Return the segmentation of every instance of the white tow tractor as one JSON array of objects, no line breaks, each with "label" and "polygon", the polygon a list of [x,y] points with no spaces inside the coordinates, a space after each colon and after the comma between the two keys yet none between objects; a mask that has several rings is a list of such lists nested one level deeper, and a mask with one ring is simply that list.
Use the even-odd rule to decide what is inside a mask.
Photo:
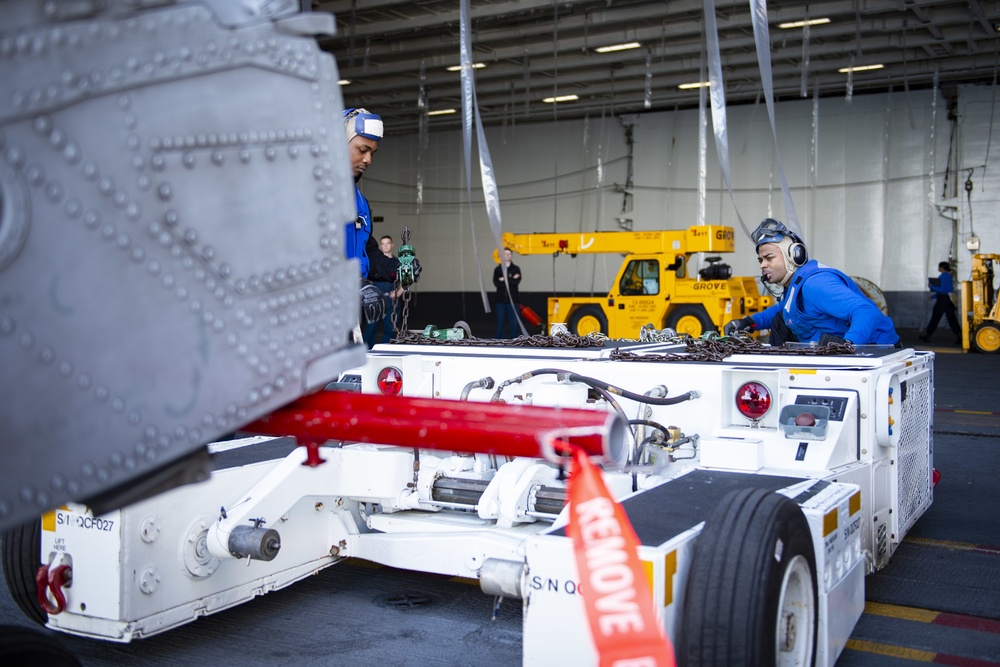
[{"label": "white tow tractor", "polygon": [[[385,345],[369,353],[361,375],[362,394],[331,392],[315,400],[332,402],[298,414],[301,448],[289,438],[252,438],[213,445],[218,468],[206,484],[184,487],[99,517],[72,503],[44,516],[38,533],[5,543],[5,575],[23,610],[55,630],[113,641],[127,641],[155,634],[280,588],[349,556],[408,569],[479,579],[485,593],[523,598],[525,664],[596,664],[594,647],[579,638],[589,633],[571,541],[564,533],[566,494],[558,459],[546,441],[551,437],[597,438],[590,451],[603,465],[603,478],[625,509],[640,541],[639,551],[657,610],[682,664],[723,665],[742,654],[747,664],[834,665],[864,607],[864,576],[881,568],[932,501],[933,353],[866,346],[849,355],[741,352],[717,361],[702,361],[683,344],[617,343],[616,347],[566,348],[477,347],[468,345]],[[540,443],[503,455],[502,442],[526,443],[537,430]],[[49,613],[37,609],[36,585],[41,586]],[[395,413],[396,400],[382,395],[401,395],[409,401]],[[40,563],[46,576],[34,579]]]}]

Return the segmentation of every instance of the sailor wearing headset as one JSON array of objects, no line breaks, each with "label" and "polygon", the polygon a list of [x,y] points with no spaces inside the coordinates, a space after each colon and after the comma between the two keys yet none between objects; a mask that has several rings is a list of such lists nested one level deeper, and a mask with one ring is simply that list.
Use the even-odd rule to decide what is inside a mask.
[{"label": "sailor wearing headset", "polygon": [[833,342],[849,342],[855,345],[869,344],[899,346],[899,337],[890,318],[883,314],[850,277],[838,270],[809,259],[807,249],[800,238],[779,221],[770,218],[763,220],[751,236],[755,245],[764,285],[775,297],[777,302],[762,312],[727,323],[724,328],[724,335],[732,335],[742,330],[770,329],[770,344],[780,345],[786,342],[816,343],[823,345]]}]

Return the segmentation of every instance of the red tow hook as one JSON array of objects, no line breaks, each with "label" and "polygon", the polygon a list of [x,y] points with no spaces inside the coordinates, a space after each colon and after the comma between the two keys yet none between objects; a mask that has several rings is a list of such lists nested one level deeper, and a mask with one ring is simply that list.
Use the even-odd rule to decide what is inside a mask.
[{"label": "red tow hook", "polygon": [[[66,607],[66,599],[62,588],[68,585],[72,578],[71,565],[62,564],[57,566],[50,571],[48,565],[41,566],[36,573],[37,597],[40,604],[47,613],[53,615],[61,613]],[[51,593],[51,600],[48,593]]]}]

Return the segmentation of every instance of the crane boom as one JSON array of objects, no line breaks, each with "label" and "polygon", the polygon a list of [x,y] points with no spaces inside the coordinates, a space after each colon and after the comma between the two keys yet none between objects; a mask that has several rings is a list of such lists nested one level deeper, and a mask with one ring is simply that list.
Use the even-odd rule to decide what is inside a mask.
[{"label": "crane boom", "polygon": [[709,225],[705,226],[693,226],[685,230],[617,231],[609,232],[503,234],[503,246],[523,255],[540,254],[571,254],[620,253],[624,254],[643,253],[676,253],[689,254],[699,252],[733,252],[735,248],[733,227]]}]

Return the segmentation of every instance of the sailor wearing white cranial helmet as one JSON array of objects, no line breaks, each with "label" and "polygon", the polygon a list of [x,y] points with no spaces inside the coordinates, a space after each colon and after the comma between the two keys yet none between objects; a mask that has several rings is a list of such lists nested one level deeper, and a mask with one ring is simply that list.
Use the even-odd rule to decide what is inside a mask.
[{"label": "sailor wearing white cranial helmet", "polygon": [[379,142],[384,136],[384,126],[381,117],[363,108],[350,108],[343,111],[347,141],[350,142],[355,136],[359,136]]}]

